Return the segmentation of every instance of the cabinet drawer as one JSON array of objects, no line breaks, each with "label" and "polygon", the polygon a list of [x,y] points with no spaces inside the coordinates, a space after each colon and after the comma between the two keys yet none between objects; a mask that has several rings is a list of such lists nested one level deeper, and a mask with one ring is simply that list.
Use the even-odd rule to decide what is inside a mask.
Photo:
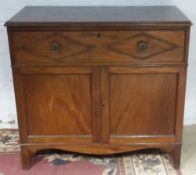
[{"label": "cabinet drawer", "polygon": [[88,63],[128,63],[132,64],[163,63],[178,63],[184,61],[184,53],[185,31],[181,30],[152,30],[150,31],[78,31],[73,32],[59,31],[27,31],[13,32],[11,37],[12,41],[13,60],[13,64],[51,64],[74,63],[79,63],[83,64]]}]

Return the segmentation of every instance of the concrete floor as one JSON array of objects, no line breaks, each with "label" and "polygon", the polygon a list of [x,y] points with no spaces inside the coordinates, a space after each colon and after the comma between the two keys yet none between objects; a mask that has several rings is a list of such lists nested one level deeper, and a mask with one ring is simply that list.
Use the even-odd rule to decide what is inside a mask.
[{"label": "concrete floor", "polygon": [[196,125],[191,125],[193,126],[186,126],[184,127],[183,142],[182,150],[181,165],[181,169],[182,175],[196,175]]}]

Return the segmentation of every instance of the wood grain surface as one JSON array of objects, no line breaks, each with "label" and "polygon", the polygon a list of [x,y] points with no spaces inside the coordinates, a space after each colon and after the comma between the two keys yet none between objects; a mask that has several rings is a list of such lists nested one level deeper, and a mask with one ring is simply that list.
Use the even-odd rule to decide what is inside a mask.
[{"label": "wood grain surface", "polygon": [[20,135],[22,162],[24,170],[32,166],[32,158],[36,153],[46,149],[58,149],[66,151],[100,155],[120,153],[144,149],[159,149],[170,153],[174,161],[175,169],[180,167],[180,156],[182,141],[183,119],[187,63],[188,57],[190,22],[176,7],[168,7],[26,7],[14,17],[7,22],[9,43],[14,82]]},{"label": "wood grain surface", "polygon": [[[128,30],[130,31],[93,31],[71,32],[61,32],[57,31],[45,32],[34,31],[22,32],[16,32],[12,33],[12,49],[14,53],[13,63],[17,65],[22,64],[34,64],[38,65],[51,64],[56,65],[73,63],[74,64],[87,64],[92,63],[96,64],[121,63],[130,64],[169,63],[185,63],[184,56],[185,32],[182,30],[166,31],[168,30],[158,30],[134,31]],[[54,44],[59,44],[60,50],[56,52],[51,51]],[[139,45],[142,41],[145,44],[146,50],[139,50]]]}]

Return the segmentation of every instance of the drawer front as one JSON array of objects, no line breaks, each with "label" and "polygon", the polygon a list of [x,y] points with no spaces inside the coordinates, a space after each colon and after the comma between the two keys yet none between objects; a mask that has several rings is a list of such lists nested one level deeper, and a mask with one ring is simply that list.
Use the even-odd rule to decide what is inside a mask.
[{"label": "drawer front", "polygon": [[27,31],[13,32],[11,36],[11,45],[13,53],[13,64],[44,64],[46,63],[51,64],[74,63],[134,63],[138,64],[155,63],[178,63],[184,61],[184,53],[185,31],[181,30],[170,31],[168,30],[153,30],[149,31],[80,31],[71,32],[61,31]]}]

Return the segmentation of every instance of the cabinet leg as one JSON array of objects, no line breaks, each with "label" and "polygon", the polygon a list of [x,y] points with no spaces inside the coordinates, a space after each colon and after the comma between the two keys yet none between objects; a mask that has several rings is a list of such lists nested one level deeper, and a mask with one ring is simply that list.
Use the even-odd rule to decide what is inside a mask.
[{"label": "cabinet leg", "polygon": [[172,150],[170,154],[172,158],[174,167],[176,169],[180,169],[181,155],[181,145],[177,146],[176,146],[174,150]]},{"label": "cabinet leg", "polygon": [[27,170],[31,168],[32,154],[27,148],[21,148],[21,157],[22,169]]}]

